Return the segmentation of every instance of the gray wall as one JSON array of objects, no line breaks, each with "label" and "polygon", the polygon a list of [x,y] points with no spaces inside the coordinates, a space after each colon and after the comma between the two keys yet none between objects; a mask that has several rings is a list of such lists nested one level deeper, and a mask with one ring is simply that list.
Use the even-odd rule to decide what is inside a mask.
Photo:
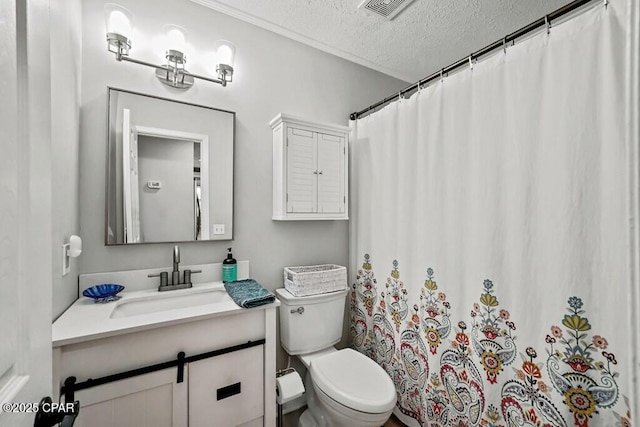
[{"label": "gray wall", "polygon": [[219,108],[236,112],[234,242],[196,242],[181,245],[183,263],[221,262],[225,256],[227,246],[232,246],[236,259],[251,261],[251,276],[270,289],[282,287],[282,267],[326,263],[346,265],[348,260],[348,225],[347,221],[272,222],[272,151],[270,119],[282,112],[327,122],[347,124],[349,114],[399,90],[406,83],[346,61],[187,1],[153,0],[120,1],[136,16],[136,29],[131,56],[150,61],[160,61],[162,51],[153,50],[147,41],[157,38],[164,23],[175,23],[189,30],[189,41],[194,48],[188,68],[194,73],[211,75],[214,65],[198,63],[198,52],[210,53],[212,42],[218,39],[230,39],[237,47],[234,81],[225,87],[199,80],[188,92],[169,88],[156,80],[152,69],[131,63],[117,62],[106,47],[102,1],[86,0],[82,3],[83,36],[82,57],[82,99],[80,137],[80,202],[81,230],[85,245],[80,267],[82,273],[171,266],[171,244],[151,244],[139,246],[104,246],[104,206],[107,100],[107,86],[115,87]]},{"label": "gray wall", "polygon": [[81,68],[81,0],[58,0],[50,2],[50,37],[52,53],[51,58],[51,116],[52,172],[53,269],[53,319],[57,318],[77,297],[77,275],[80,258],[71,259],[71,272],[66,276],[62,277],[62,244],[68,242],[69,236],[80,233],[79,206],[79,131]]}]

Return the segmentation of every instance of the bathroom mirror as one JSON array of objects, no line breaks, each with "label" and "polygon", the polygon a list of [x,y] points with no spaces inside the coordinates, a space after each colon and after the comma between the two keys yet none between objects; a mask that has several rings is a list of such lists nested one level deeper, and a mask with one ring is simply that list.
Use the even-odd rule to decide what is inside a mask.
[{"label": "bathroom mirror", "polygon": [[233,221],[234,131],[235,113],[218,109],[161,98],[113,88],[108,89],[108,143],[105,241],[107,245],[216,240],[232,240]]}]

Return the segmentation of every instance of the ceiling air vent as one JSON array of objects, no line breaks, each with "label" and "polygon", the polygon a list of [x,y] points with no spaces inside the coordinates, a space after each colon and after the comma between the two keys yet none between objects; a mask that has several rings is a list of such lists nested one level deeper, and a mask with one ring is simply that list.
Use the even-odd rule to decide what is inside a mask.
[{"label": "ceiling air vent", "polygon": [[385,18],[391,20],[410,4],[414,0],[365,0],[357,7],[359,8]]}]

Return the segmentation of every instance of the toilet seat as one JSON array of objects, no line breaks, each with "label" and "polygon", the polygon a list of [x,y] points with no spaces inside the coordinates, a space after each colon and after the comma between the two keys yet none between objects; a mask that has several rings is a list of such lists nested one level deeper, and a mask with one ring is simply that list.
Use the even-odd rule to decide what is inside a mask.
[{"label": "toilet seat", "polygon": [[302,362],[305,368],[309,369],[312,361],[338,351],[335,347],[329,347],[329,348],[314,352],[306,354],[302,354],[298,355],[299,360]]},{"label": "toilet seat", "polygon": [[395,387],[391,379],[385,371],[373,361],[364,355],[352,349],[344,349],[317,358],[311,361],[310,372],[314,383],[320,391],[336,402],[348,408],[361,412],[375,414],[388,412],[394,407],[396,400],[396,394]]}]

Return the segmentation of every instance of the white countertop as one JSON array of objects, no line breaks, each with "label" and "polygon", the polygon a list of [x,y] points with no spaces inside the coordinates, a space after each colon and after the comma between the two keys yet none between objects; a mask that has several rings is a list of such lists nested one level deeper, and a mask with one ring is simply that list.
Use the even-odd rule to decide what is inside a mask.
[{"label": "white countertop", "polygon": [[54,322],[52,328],[52,344],[54,348],[67,345],[144,330],[182,323],[258,310],[263,310],[279,306],[280,302],[276,299],[273,303],[247,309],[240,307],[230,299],[215,303],[198,305],[124,317],[112,318],[111,316],[116,307],[120,304],[154,298],[167,298],[210,290],[225,290],[222,281],[200,284],[195,284],[189,289],[168,291],[159,293],[156,288],[130,292],[124,291],[119,294],[122,298],[118,301],[100,304],[87,297],[81,297]]}]

